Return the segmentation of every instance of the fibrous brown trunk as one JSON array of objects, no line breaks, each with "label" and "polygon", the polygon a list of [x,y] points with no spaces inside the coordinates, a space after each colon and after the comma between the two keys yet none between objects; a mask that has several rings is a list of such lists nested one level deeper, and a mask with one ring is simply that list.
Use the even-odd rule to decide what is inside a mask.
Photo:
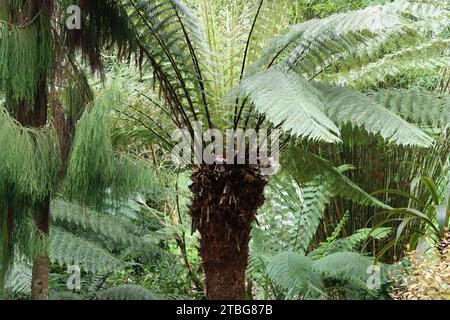
[{"label": "fibrous brown trunk", "polygon": [[205,286],[207,299],[214,300],[239,300],[244,298],[245,292],[245,271],[247,267],[251,224],[255,220],[258,208],[264,203],[264,197],[263,193],[267,182],[266,178],[261,175],[257,166],[243,165],[217,165],[203,165],[193,171],[191,190],[193,194],[193,199],[190,211],[194,227],[199,230],[201,236],[200,245],[200,253],[205,274]]}]

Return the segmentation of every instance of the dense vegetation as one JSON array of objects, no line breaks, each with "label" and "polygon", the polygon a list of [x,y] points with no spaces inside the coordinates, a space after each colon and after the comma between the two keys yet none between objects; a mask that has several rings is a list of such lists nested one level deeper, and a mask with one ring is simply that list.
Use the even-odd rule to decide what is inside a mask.
[{"label": "dense vegetation", "polygon": [[[0,298],[12,299],[450,299],[450,50],[450,5],[446,0],[318,0],[231,0],[0,0]],[[197,126],[223,134],[230,129],[253,129],[257,134],[279,132],[279,160],[250,162],[251,154],[243,152],[244,164],[234,164],[242,154],[233,151],[224,158],[180,164],[173,161],[172,152],[178,143],[172,132],[181,128],[191,143],[186,147],[197,156],[197,147],[219,142],[217,136],[198,142]],[[79,18],[80,28],[69,26]]]}]

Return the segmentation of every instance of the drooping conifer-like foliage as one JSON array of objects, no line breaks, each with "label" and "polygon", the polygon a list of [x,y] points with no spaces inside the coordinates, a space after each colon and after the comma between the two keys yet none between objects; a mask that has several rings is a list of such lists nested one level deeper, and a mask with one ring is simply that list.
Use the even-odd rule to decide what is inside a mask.
[{"label": "drooping conifer-like foliage", "polygon": [[[43,238],[47,238],[50,231],[50,202],[62,184],[68,164],[68,158],[70,151],[75,133],[76,122],[83,116],[84,109],[92,100],[92,94],[86,77],[76,57],[80,53],[94,70],[102,70],[101,49],[116,47],[125,52],[131,42],[127,42],[129,31],[125,26],[124,14],[114,1],[81,1],[77,4],[85,11],[82,17],[83,29],[67,30],[65,21],[68,6],[74,4],[67,1],[41,0],[26,1],[22,0],[0,0],[0,95],[5,98],[0,111],[0,138],[3,148],[0,167],[0,187],[1,195],[0,210],[2,235],[1,240],[1,261],[0,278],[2,283],[15,251],[30,258],[34,257],[32,295],[35,299],[46,299],[48,292],[48,255],[45,248],[36,253],[26,249],[30,242],[23,231],[30,220]],[[88,193],[94,195],[98,193],[94,186],[101,188],[97,200],[104,196],[111,183],[116,185],[127,184],[126,190],[132,189],[130,175],[124,175],[138,168],[122,157],[113,164],[123,175],[109,174],[110,180],[90,186]],[[91,168],[85,165],[84,170],[99,169],[98,165]],[[125,190],[121,189],[115,193],[126,196]],[[78,143],[76,147],[87,149]],[[86,195],[86,190],[77,190]],[[104,15],[105,4],[108,14]],[[91,142],[87,139],[80,144]]]}]

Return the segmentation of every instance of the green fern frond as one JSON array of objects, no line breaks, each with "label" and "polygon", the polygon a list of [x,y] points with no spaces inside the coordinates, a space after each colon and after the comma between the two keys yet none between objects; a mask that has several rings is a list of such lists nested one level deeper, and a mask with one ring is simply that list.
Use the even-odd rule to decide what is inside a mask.
[{"label": "green fern frond", "polygon": [[32,272],[31,266],[29,266],[24,263],[14,263],[7,277],[6,286],[6,291],[16,294],[20,294],[27,295],[31,292]]},{"label": "green fern frond", "polygon": [[[176,117],[180,116],[185,124],[193,120],[204,119],[208,112],[208,98],[204,90],[206,79],[205,75],[209,70],[210,52],[202,27],[198,23],[194,13],[178,0],[151,1],[139,0],[123,0],[119,2],[127,12],[130,20],[137,33],[137,40],[142,49],[144,54],[154,69],[154,80],[159,83],[166,102],[180,108],[189,106],[182,111],[183,115],[173,115]],[[203,106],[203,110],[198,110],[197,105]]]},{"label": "green fern frond", "polygon": [[370,206],[374,206],[382,208],[391,208],[367,193],[358,186],[342,173],[348,168],[345,166],[338,168],[330,162],[298,146],[291,146],[286,151],[282,163],[292,175],[298,183],[304,183],[319,176],[330,185],[329,189],[333,191],[333,195],[347,199],[359,204]]},{"label": "green fern frond", "polygon": [[312,269],[324,276],[331,278],[344,280],[357,279],[365,283],[369,275],[367,272],[369,266],[373,265],[374,261],[372,257],[365,256],[354,252],[338,252],[326,256],[312,262]]},{"label": "green fern frond", "polygon": [[323,107],[320,97],[309,83],[293,72],[284,70],[280,67],[274,67],[245,79],[238,88],[238,96],[249,96],[254,104],[256,110],[261,113],[265,114],[270,122],[295,136],[316,141],[322,141],[334,143],[339,142],[339,130],[331,120],[327,118],[321,110]]},{"label": "green fern frond", "polygon": [[330,187],[326,182],[319,178],[306,184],[302,191],[303,200],[301,214],[298,226],[298,246],[302,252],[306,252],[324,215],[326,207],[331,200],[332,194]]},{"label": "green fern frond", "polygon": [[432,39],[429,42],[412,47],[402,48],[395,52],[384,55],[379,59],[362,66],[358,66],[345,72],[332,73],[328,76],[323,77],[323,80],[327,80],[338,85],[358,89],[376,88],[381,83],[385,82],[387,78],[394,78],[411,70],[434,70],[448,66],[449,54],[448,48],[450,39]]},{"label": "green fern frond", "polygon": [[72,231],[75,235],[88,234],[95,235],[96,239],[112,244],[119,249],[125,248],[126,251],[136,255],[143,254],[149,251],[156,252],[156,244],[162,239],[158,234],[145,232],[144,230],[129,220],[111,215],[106,213],[100,213],[87,208],[84,208],[79,205],[61,200],[54,200],[51,205],[51,217],[54,225],[61,228]]},{"label": "green fern frond", "polygon": [[101,273],[112,272],[125,265],[123,261],[114,256],[104,249],[86,240],[64,230],[53,226],[50,231],[50,258],[53,263],[69,266],[72,265],[77,265],[86,272],[97,273]]},{"label": "green fern frond", "polygon": [[448,126],[450,122],[450,95],[446,94],[440,94],[429,92],[423,92],[416,89],[409,90],[389,89],[369,93],[369,96],[373,98],[376,102],[410,122],[422,126],[426,126],[438,128],[444,128]]},{"label": "green fern frond", "polygon": [[381,106],[365,95],[349,89],[337,87],[316,83],[315,86],[321,93],[324,100],[322,110],[325,114],[342,128],[346,125],[350,125],[355,128],[362,128],[371,134],[380,135],[384,140],[398,145],[428,147],[432,145],[433,139],[413,125],[407,122],[400,117]]},{"label": "green fern frond", "polygon": [[275,284],[287,290],[304,291],[308,290],[319,291],[322,286],[319,274],[316,273],[313,268],[313,262],[305,256],[292,252],[283,252],[271,258],[267,266],[267,274]]},{"label": "green fern frond", "polygon": [[262,57],[252,69],[257,69],[261,66],[271,63],[280,56],[288,65],[294,65],[308,53],[327,43],[329,55],[350,50],[353,44],[370,40],[371,37],[393,31],[402,32],[407,22],[389,7],[383,6],[375,6],[364,9],[345,13],[336,14],[320,20],[315,19],[304,22],[294,26],[287,33],[272,40],[267,49],[263,52]]},{"label": "green fern frond", "polygon": [[325,243],[321,244],[319,247],[312,251],[309,255],[312,259],[317,259],[326,255],[338,252],[353,251],[357,251],[362,244],[370,239],[374,240],[378,240],[383,239],[387,237],[391,234],[392,230],[391,228],[364,228],[357,231],[351,235],[347,237],[338,239],[334,239]]}]

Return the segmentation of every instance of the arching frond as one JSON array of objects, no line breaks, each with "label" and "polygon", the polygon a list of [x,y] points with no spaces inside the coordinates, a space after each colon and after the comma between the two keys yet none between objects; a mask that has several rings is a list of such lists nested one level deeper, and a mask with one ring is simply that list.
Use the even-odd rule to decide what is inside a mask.
[{"label": "arching frond", "polygon": [[350,125],[355,128],[360,127],[372,134],[377,134],[387,141],[399,145],[427,147],[431,146],[433,139],[427,135],[418,128],[404,120],[400,117],[381,106],[365,95],[349,89],[325,85],[316,83],[315,86],[321,93],[324,100],[322,111],[331,119],[341,127],[346,125]]},{"label": "arching frond", "polygon": [[51,215],[54,225],[72,230],[76,233],[77,229],[85,232],[94,234],[96,238],[111,242],[121,247],[133,252],[143,252],[156,244],[160,239],[158,235],[146,232],[140,227],[128,220],[105,213],[99,213],[87,208],[84,208],[76,204],[70,203],[60,200],[54,200],[51,206]]},{"label": "arching frond", "polygon": [[282,163],[298,183],[304,183],[318,177],[324,182],[327,183],[334,196],[339,196],[352,201],[356,203],[368,206],[374,206],[382,208],[389,208],[387,205],[367,193],[358,186],[342,173],[350,168],[344,165],[338,168],[330,162],[297,146],[291,146],[286,152],[285,162]]},{"label": "arching frond", "polygon": [[392,230],[391,228],[364,228],[357,231],[348,237],[336,239],[330,242],[325,243],[320,246],[311,252],[309,256],[314,259],[338,252],[353,251],[357,251],[361,246],[365,242],[369,240],[379,240],[383,239],[387,237],[391,234]]},{"label": "arching frond", "polygon": [[446,94],[440,94],[428,92],[423,92],[416,89],[409,90],[389,89],[374,92],[370,92],[369,96],[373,97],[377,102],[389,110],[397,114],[408,121],[417,125],[441,128],[447,127],[450,123],[450,95]]},{"label": "arching frond", "polygon": [[73,234],[56,227],[52,227],[50,231],[50,258],[52,262],[62,265],[77,265],[86,272],[99,273],[112,272],[125,265],[125,263],[104,249],[88,241]]},{"label": "arching frond", "polygon": [[322,287],[320,277],[313,269],[313,262],[303,255],[292,252],[283,252],[271,258],[267,266],[267,273],[274,283],[285,289],[299,291],[305,291],[309,289],[317,292]]},{"label": "arching frond", "polygon": [[373,265],[374,261],[372,257],[365,256],[355,252],[338,252],[326,256],[318,260],[312,261],[312,267],[315,271],[320,273],[324,276],[337,279],[349,280],[350,279],[357,279],[365,283],[369,275],[367,272],[369,266]]},{"label": "arching frond", "polygon": [[[202,27],[197,23],[195,15],[187,7],[177,0],[150,1],[142,0],[121,0],[121,4],[128,14],[130,20],[136,32],[137,40],[142,50],[142,54],[147,58],[154,70],[154,80],[159,82],[160,92],[169,106],[174,119],[182,125],[192,128],[191,122],[195,120],[205,120],[212,126],[209,113],[208,100],[205,89],[205,76],[208,72],[208,64],[210,52]],[[200,110],[198,106],[204,107]]]},{"label": "arching frond", "polygon": [[331,120],[320,110],[324,108],[318,94],[310,84],[299,76],[292,72],[276,67],[261,72],[244,80],[238,88],[238,95],[250,97],[257,111],[266,115],[268,120],[276,126],[280,126],[284,131],[289,132],[295,136],[316,141],[334,142],[339,142],[339,130]]},{"label": "arching frond", "polygon": [[386,81],[387,78],[394,78],[409,71],[428,70],[439,69],[449,65],[449,57],[450,53],[448,49],[450,43],[450,39],[441,39],[433,39],[425,43],[421,43],[415,46],[405,48],[401,48],[395,52],[383,55],[380,59],[361,66],[357,65],[351,69],[343,72],[332,73],[321,78],[321,80],[326,81],[342,86],[358,89],[364,89],[378,86]]},{"label": "arching frond", "polygon": [[369,47],[373,49],[381,45],[396,34],[401,34],[409,30],[418,31],[424,33],[431,29],[436,33],[444,29],[450,12],[443,6],[426,3],[417,3],[401,0],[379,6],[373,6],[365,9],[338,14],[322,19],[313,19],[296,25],[287,33],[274,39],[269,45],[258,62],[253,69],[281,60],[291,66],[295,66],[304,72],[317,70],[318,67],[331,64],[347,55],[354,55]]}]

